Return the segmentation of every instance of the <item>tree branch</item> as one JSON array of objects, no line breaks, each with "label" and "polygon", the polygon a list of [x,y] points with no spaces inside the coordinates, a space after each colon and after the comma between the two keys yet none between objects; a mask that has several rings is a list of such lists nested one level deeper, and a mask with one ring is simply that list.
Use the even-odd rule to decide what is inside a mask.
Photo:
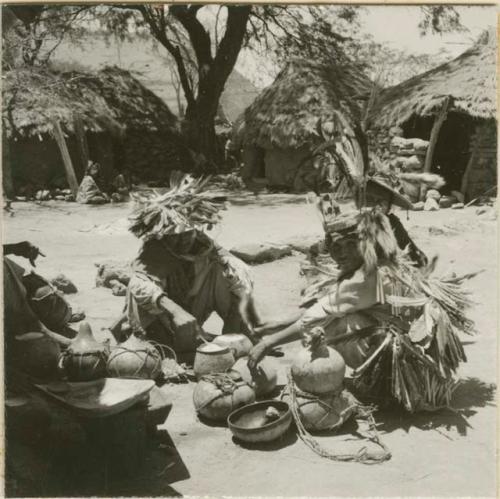
[{"label": "tree branch", "polygon": [[184,5],[170,5],[170,12],[174,18],[178,20],[187,32],[195,53],[200,71],[206,66],[211,64],[213,60],[211,52],[211,40],[209,34],[196,16],[197,11],[203,6],[201,5],[192,6],[188,7]]},{"label": "tree branch", "polygon": [[220,95],[222,94],[226,81],[233,69],[242,46],[246,31],[248,21],[251,10],[251,6],[227,6],[228,14],[226,25],[226,30],[218,48],[217,52],[206,78],[200,79],[199,85],[198,102],[203,101],[206,103],[210,113],[216,114]]},{"label": "tree branch", "polygon": [[151,8],[146,5],[138,5],[140,6],[133,7],[140,12],[147,23],[156,39],[167,49],[174,59],[176,64],[182,86],[188,105],[194,105],[195,101],[192,87],[190,85],[185,65],[179,47],[174,45],[167,37],[165,30],[162,31],[156,22]]}]

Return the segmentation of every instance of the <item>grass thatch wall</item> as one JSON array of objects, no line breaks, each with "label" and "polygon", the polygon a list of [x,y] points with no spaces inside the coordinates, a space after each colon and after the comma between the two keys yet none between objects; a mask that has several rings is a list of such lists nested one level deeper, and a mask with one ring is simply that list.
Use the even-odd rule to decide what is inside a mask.
[{"label": "grass thatch wall", "polygon": [[496,117],[496,57],[497,45],[495,31],[485,31],[474,46],[453,60],[395,86],[382,91],[375,105],[371,111],[371,125],[376,128],[399,125],[409,120],[412,115],[423,116],[434,114],[448,96],[452,96],[452,106],[450,110],[466,114],[474,118],[490,119]]},{"label": "grass thatch wall", "polygon": [[324,122],[331,120],[335,112],[341,112],[349,122],[359,121],[364,106],[372,88],[372,83],[362,72],[351,66],[328,66],[300,59],[294,59],[280,72],[273,84],[262,92],[244,114],[244,125],[238,120],[238,141],[245,145],[255,145],[268,149],[276,148],[287,149],[314,145],[322,140],[318,134],[317,127],[320,120]]}]

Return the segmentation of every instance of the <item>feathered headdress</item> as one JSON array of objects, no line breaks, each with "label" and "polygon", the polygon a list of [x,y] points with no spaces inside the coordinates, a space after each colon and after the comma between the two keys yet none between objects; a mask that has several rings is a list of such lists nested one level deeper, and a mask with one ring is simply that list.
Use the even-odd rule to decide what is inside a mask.
[{"label": "feathered headdress", "polygon": [[319,200],[317,205],[323,220],[324,233],[346,235],[354,232],[358,235],[360,252],[363,258],[365,270],[369,272],[373,270],[380,264],[397,264],[398,245],[389,221],[382,211],[377,208],[372,209],[366,208],[359,211],[351,211],[342,213],[339,206],[330,194],[323,194]]},{"label": "feathered headdress", "polygon": [[361,213],[359,221],[357,225],[357,230],[359,241],[359,248],[364,261],[365,270],[369,272],[375,269],[380,264],[397,264],[398,246],[388,218],[378,208],[369,210],[365,210]]},{"label": "feathered headdress", "polygon": [[203,191],[210,179],[209,177],[196,179],[189,175],[185,175],[179,172],[173,172],[170,181],[170,189],[162,194],[156,191],[145,193],[132,193],[131,196],[134,203],[134,209],[129,218],[130,223],[129,230],[136,236],[145,240],[152,239],[160,239],[165,236],[182,233],[193,229],[202,230],[206,228],[210,229],[221,220],[219,211],[224,208],[224,199],[207,196]]}]

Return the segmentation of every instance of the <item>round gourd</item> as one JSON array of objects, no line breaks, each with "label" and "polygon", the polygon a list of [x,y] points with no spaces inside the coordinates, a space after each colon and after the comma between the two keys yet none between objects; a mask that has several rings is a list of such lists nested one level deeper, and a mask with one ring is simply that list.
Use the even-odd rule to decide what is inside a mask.
[{"label": "round gourd", "polygon": [[[346,392],[338,393],[331,393],[318,396],[302,393],[296,394],[296,401],[300,419],[306,430],[315,432],[320,431],[333,430],[340,427],[344,422],[352,416],[356,410],[356,405],[352,403],[351,399]],[[286,391],[282,396],[282,400],[291,405],[291,397]]]},{"label": "round gourd", "polygon": [[299,389],[305,392],[316,394],[321,394],[331,392],[338,392],[342,386],[346,368],[344,360],[338,352],[327,346],[323,328],[314,328],[310,332],[306,333],[303,342],[304,348],[296,356],[292,364],[291,370],[293,379]]},{"label": "round gourd", "polygon": [[240,407],[251,403],[255,401],[255,391],[247,383],[240,379],[235,379],[227,374],[216,374],[203,377],[197,384],[193,393],[193,401],[197,413],[205,418],[216,421],[225,421],[231,412]]},{"label": "round gourd", "polygon": [[236,362],[232,368],[234,371],[238,372],[244,381],[253,386],[254,389],[257,396],[262,396],[273,392],[277,385],[277,372],[268,358],[265,358],[259,362],[255,369],[250,370],[248,366],[248,357],[243,357]]},{"label": "round gourd", "polygon": [[156,347],[148,341],[141,339],[132,334],[126,341],[118,345],[111,351],[107,364],[107,371],[112,377],[127,378],[156,379],[161,370],[162,356]]}]

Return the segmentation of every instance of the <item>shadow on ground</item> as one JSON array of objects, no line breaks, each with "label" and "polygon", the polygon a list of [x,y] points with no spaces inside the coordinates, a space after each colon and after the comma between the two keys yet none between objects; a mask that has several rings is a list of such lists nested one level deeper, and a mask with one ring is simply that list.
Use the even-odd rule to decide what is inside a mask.
[{"label": "shadow on ground", "polygon": [[475,409],[495,405],[496,384],[486,383],[477,378],[465,378],[457,388],[453,396],[451,408],[437,410],[433,412],[428,411],[410,414],[399,407],[386,408],[377,412],[376,417],[380,430],[389,433],[398,429],[408,431],[412,426],[424,430],[456,430],[461,437],[467,435],[467,431],[470,426],[467,420],[476,413]]}]

